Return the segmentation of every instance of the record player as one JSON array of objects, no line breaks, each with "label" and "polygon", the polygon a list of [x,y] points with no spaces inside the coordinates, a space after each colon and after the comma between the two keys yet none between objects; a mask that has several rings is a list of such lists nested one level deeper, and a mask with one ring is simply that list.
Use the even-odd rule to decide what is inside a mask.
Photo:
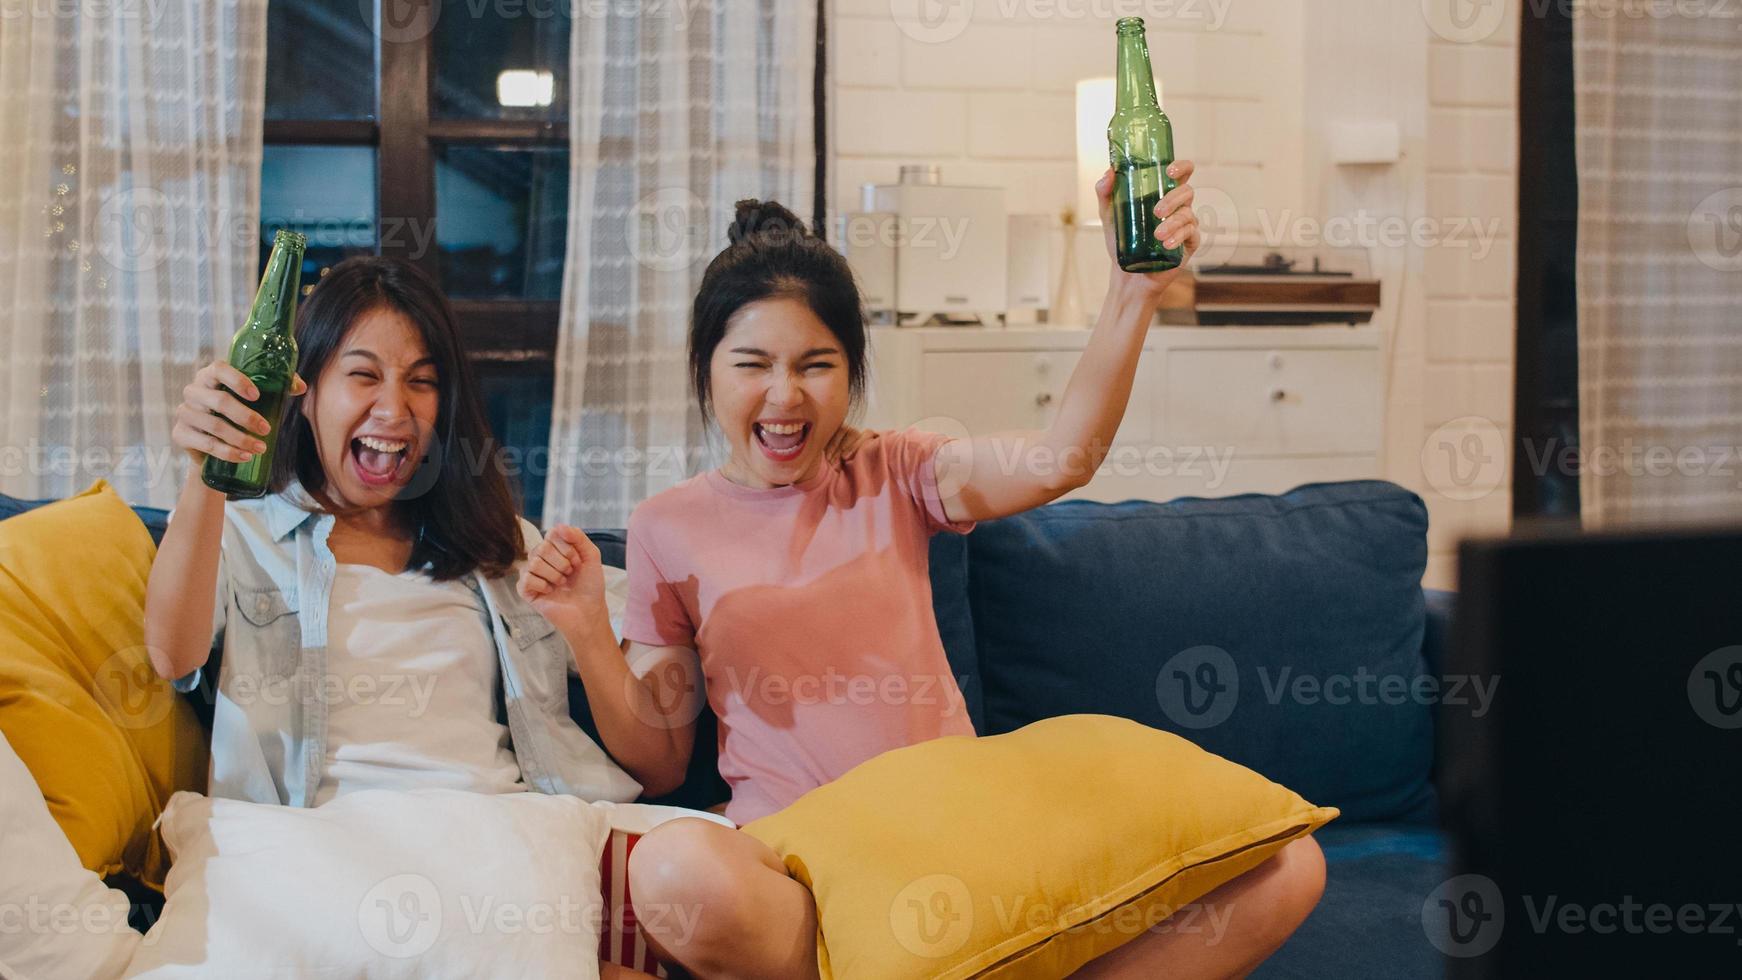
[{"label": "record player", "polygon": [[[1305,325],[1330,323],[1361,324],[1370,322],[1381,301],[1380,281],[1371,275],[1367,253],[1358,249],[1253,246],[1236,247],[1224,262],[1195,265],[1190,310],[1194,322],[1204,327],[1234,324]],[[1174,320],[1187,311],[1176,310]]]}]

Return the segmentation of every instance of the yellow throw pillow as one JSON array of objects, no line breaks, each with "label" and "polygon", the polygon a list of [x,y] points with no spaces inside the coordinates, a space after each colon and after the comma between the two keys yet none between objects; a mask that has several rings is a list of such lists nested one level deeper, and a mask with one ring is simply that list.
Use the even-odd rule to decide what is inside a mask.
[{"label": "yellow throw pillow", "polygon": [[1119,717],[1084,714],[1048,718],[1007,734],[981,738],[950,736],[887,752],[808,793],[786,809],[742,828],[780,853],[789,872],[812,891],[818,908],[818,961],[822,978],[1059,978],[1143,933],[1177,909],[1252,868],[1339,814],[1174,735]]},{"label": "yellow throw pillow", "polygon": [[143,523],[103,480],[82,493],[0,522],[0,730],[38,782],[50,811],[87,868],[104,876],[121,870],[159,888],[170,860],[153,825],[170,795],[178,789],[204,789],[208,741],[190,706],[153,672],[143,643],[143,599],[155,548]]}]

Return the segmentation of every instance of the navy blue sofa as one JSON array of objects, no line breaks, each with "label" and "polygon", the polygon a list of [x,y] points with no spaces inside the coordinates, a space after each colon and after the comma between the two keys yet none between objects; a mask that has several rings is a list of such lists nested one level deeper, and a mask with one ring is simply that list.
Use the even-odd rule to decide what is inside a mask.
[{"label": "navy blue sofa", "polygon": [[[930,550],[933,599],[943,641],[979,733],[998,734],[1048,716],[1078,712],[1113,713],[1180,734],[1343,813],[1317,836],[1329,863],[1325,896],[1305,925],[1257,974],[1273,978],[1391,978],[1439,976],[1444,964],[1422,928],[1422,905],[1445,876],[1445,841],[1435,824],[1434,691],[1453,596],[1420,588],[1426,557],[1427,510],[1418,496],[1386,482],[1309,485],[1281,495],[1109,504],[1066,502],[981,526],[968,536],[938,535]],[[689,776],[682,788],[658,801],[703,808],[727,797],[717,772],[712,712],[702,718]],[[608,564],[624,561],[621,531],[592,532]],[[570,702],[578,723],[597,735],[577,681]],[[162,532],[163,512],[138,509],[155,536]],[[0,497],[0,518],[29,504]]]}]

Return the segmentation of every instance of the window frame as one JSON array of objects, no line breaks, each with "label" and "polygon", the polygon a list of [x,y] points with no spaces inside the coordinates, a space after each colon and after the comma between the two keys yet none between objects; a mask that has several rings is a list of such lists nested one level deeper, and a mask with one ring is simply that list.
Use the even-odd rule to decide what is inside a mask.
[{"label": "window frame", "polygon": [[[416,252],[416,236],[398,236],[395,242],[382,242],[381,233],[390,218],[411,227],[433,228],[437,219],[434,179],[435,151],[440,144],[469,144],[504,150],[569,148],[569,128],[566,121],[431,118],[435,31],[406,31],[420,36],[406,40],[388,40],[378,28],[374,34],[375,120],[264,120],[263,144],[371,147],[376,153],[377,254],[405,259],[419,266],[443,287],[432,234],[426,252]],[[560,300],[480,299],[451,300],[467,355],[482,372],[553,372],[560,315]],[[439,0],[393,0],[399,11],[426,18]],[[377,26],[382,12],[376,4]]]},{"label": "window frame", "polygon": [[1541,465],[1538,457],[1560,447],[1579,448],[1579,426],[1576,245],[1579,205],[1575,144],[1572,20],[1568,11],[1551,7],[1538,16],[1525,12],[1519,46],[1519,143],[1513,446],[1512,451],[1512,514],[1515,519],[1577,520],[1582,509],[1578,471]]}]

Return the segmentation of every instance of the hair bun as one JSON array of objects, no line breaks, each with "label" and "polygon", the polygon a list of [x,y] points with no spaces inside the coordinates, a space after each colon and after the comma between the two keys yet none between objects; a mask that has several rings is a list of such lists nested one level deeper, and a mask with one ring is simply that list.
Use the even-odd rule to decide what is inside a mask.
[{"label": "hair bun", "polygon": [[750,239],[752,244],[782,244],[808,237],[810,232],[803,222],[791,211],[777,202],[744,199],[736,202],[734,219],[728,229],[728,240],[735,245]]}]

